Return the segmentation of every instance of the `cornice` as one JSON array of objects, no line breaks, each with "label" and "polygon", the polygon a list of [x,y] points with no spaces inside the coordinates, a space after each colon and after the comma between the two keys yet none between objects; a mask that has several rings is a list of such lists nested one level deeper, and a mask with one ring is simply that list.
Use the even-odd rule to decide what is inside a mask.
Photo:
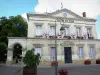
[{"label": "cornice", "polygon": [[[61,9],[63,10],[58,10],[54,12],[50,13],[45,14],[47,13],[43,14],[39,14],[27,13],[27,15],[28,17],[32,17],[35,16],[33,17],[46,18],[51,18],[55,19],[59,18],[66,19],[76,20],[83,21],[95,22],[97,20],[95,19],[85,18],[80,16],[73,12],[67,9]],[[74,16],[78,17],[76,18],[71,18],[59,17],[54,17],[53,14],[56,14],[62,12],[62,11],[66,11],[73,15]],[[30,18],[28,18],[28,19],[29,19]]]},{"label": "cornice", "polygon": [[[44,38],[40,38],[28,37],[8,37],[8,39],[34,39],[47,40],[55,40],[55,39],[51,39],[47,38],[49,39]],[[86,39],[83,39],[79,41],[100,41],[100,39],[88,39],[90,40]],[[56,39],[58,40],[69,40],[69,39],[67,39],[61,38],[63,39]],[[76,41],[74,40],[78,41],[78,39],[70,39],[71,40],[72,41]]]}]

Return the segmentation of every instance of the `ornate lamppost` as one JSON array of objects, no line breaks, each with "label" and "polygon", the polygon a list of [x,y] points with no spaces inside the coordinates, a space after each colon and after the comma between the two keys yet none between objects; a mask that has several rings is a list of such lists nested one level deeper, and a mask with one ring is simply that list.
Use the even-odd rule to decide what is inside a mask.
[{"label": "ornate lamppost", "polygon": [[[57,40],[56,35],[57,31],[56,33],[57,28],[56,27],[56,19],[55,21],[55,60],[57,63]],[[60,22],[61,26],[62,25],[60,29],[60,32],[63,33],[65,32],[65,29],[63,25],[64,25],[64,21],[64,20],[60,18],[61,21]],[[55,68],[55,75],[58,75],[58,65],[56,65]],[[57,19],[59,19],[58,17]],[[63,23],[61,23],[62,21]]]}]

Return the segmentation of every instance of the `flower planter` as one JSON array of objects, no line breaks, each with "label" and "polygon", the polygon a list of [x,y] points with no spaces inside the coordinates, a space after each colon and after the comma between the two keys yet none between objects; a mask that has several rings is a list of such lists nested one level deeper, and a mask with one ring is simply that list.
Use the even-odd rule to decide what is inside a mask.
[{"label": "flower planter", "polygon": [[100,59],[97,59],[96,62],[96,64],[100,64]]},{"label": "flower planter", "polygon": [[63,38],[71,39],[71,36],[64,36]]},{"label": "flower planter", "polygon": [[57,38],[57,36],[49,36],[50,40],[51,39]]},{"label": "flower planter", "polygon": [[77,36],[77,39],[83,39],[83,37],[79,36]]},{"label": "flower planter", "polygon": [[68,73],[64,72],[60,72],[59,75],[68,75]]},{"label": "flower planter", "polygon": [[37,75],[37,65],[39,65],[41,57],[39,53],[35,54],[34,49],[30,49],[32,50],[28,50],[23,58],[23,61],[26,66],[23,68],[23,75]]},{"label": "flower planter", "polygon": [[93,39],[93,37],[88,37],[88,39]]},{"label": "flower planter", "polygon": [[29,68],[31,67],[24,67],[23,70],[23,75],[37,75],[37,67]]},{"label": "flower planter", "polygon": [[58,75],[68,75],[68,70],[66,69],[60,69],[58,73],[60,74]]},{"label": "flower planter", "polygon": [[87,65],[91,64],[91,60],[89,59],[88,59],[84,61],[84,64]]},{"label": "flower planter", "polygon": [[79,37],[82,39],[83,39],[83,37]]},{"label": "flower planter", "polygon": [[51,64],[52,67],[54,67],[58,65],[58,62],[56,61],[52,61]]},{"label": "flower planter", "polygon": [[71,39],[71,37],[69,36],[66,37],[69,39]]}]

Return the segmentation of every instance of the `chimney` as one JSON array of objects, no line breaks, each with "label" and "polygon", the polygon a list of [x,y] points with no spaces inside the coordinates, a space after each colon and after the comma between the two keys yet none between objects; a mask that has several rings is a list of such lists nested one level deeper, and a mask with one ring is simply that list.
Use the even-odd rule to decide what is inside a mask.
[{"label": "chimney", "polygon": [[83,17],[86,17],[86,12],[81,13],[83,14]]}]

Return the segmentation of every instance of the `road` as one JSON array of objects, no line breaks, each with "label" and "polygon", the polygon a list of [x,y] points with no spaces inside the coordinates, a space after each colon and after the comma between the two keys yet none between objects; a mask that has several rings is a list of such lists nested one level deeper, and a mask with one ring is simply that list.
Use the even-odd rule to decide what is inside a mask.
[{"label": "road", "polygon": [[[63,64],[65,65],[60,65],[59,64],[58,69],[63,68],[69,69],[68,70],[68,75],[100,75],[100,65],[95,64],[87,65],[82,64],[84,65],[80,64]],[[23,71],[22,66],[18,65],[0,65],[0,75],[23,75]],[[55,73],[55,68],[50,66],[38,66],[37,75],[54,75]]]}]

